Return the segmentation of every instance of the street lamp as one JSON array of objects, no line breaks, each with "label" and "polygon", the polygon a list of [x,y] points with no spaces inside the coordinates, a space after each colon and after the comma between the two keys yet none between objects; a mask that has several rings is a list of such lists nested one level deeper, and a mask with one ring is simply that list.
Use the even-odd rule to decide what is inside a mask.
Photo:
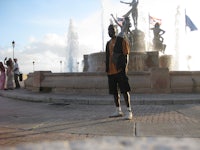
[{"label": "street lamp", "polygon": [[35,71],[34,67],[35,61],[31,62],[33,63],[33,73]]},{"label": "street lamp", "polygon": [[15,41],[12,41],[13,53],[13,61],[14,59],[14,53]]},{"label": "street lamp", "polygon": [[60,72],[62,72],[62,61],[60,61]]},{"label": "street lamp", "polygon": [[77,60],[77,72],[79,72],[79,62]]}]

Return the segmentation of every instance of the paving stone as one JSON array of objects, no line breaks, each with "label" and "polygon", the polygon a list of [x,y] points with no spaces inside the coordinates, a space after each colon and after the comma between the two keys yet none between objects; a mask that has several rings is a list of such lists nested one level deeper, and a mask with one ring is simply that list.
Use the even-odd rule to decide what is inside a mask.
[{"label": "paving stone", "polygon": [[[45,147],[47,142],[52,143],[52,147],[67,144],[72,149],[78,148],[78,141],[73,148],[71,141],[80,140],[84,142],[82,146],[83,150],[86,149],[87,145],[98,142],[102,141],[102,145],[104,144],[113,148],[118,145],[113,145],[117,142],[119,147],[124,147],[128,148],[136,146],[142,149],[142,148],[134,142],[142,139],[144,145],[151,146],[151,140],[155,141],[156,147],[158,150],[161,145],[156,142],[164,143],[167,141],[162,141],[163,138],[170,137],[169,143],[171,139],[176,140],[185,140],[192,143],[200,138],[200,104],[185,104],[183,105],[167,104],[167,102],[159,103],[162,101],[172,100],[179,101],[180,98],[186,100],[191,96],[190,100],[198,100],[198,94],[177,94],[171,95],[161,94],[155,95],[148,94],[132,96],[132,103],[134,100],[146,102],[147,101],[148,105],[131,103],[134,115],[134,119],[130,121],[125,120],[121,118],[111,118],[107,117],[116,110],[112,99],[110,96],[100,96],[96,97],[93,95],[88,98],[81,95],[70,95],[68,103],[64,97],[65,95],[55,95],[27,93],[23,94],[23,90],[17,94],[22,96],[28,100],[26,101],[22,101],[18,99],[14,98],[16,91],[13,93],[6,92],[8,96],[0,97],[0,145],[5,147],[12,146],[16,149],[18,144],[21,149],[24,144],[35,143],[30,147]],[[52,97],[55,98],[57,96],[61,103],[53,103],[58,105],[52,105]],[[38,97],[35,102],[29,102],[30,95]],[[127,110],[122,98],[122,109],[125,114]],[[41,100],[46,96],[50,96],[43,101],[36,101]],[[117,137],[125,138],[127,140],[121,139],[117,139]],[[13,97],[12,98],[8,97],[10,93]],[[158,104],[152,104],[152,102],[156,102]],[[95,141],[90,141],[92,137]],[[105,139],[112,142],[108,143]],[[45,144],[41,144],[37,145],[38,142]],[[185,148],[191,148],[191,145]],[[147,144],[143,141],[147,140]],[[166,144],[164,148],[168,148]],[[171,146],[174,146],[173,141]],[[107,137],[111,137],[108,140]]]}]

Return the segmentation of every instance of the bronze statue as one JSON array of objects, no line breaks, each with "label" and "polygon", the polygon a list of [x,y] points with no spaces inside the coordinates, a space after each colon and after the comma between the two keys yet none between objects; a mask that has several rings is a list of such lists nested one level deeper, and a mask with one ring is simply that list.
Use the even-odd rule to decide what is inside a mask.
[{"label": "bronze statue", "polygon": [[153,30],[154,37],[153,40],[153,46],[154,50],[156,50],[160,51],[164,53],[166,46],[167,45],[163,44],[164,38],[161,36],[166,32],[160,28],[160,24],[158,23],[156,23],[153,29],[152,27],[151,30]]},{"label": "bronze statue", "polygon": [[120,1],[121,3],[128,4],[133,7],[122,17],[126,17],[125,18],[129,16],[131,14],[132,14],[132,18],[134,22],[134,26],[136,30],[137,29],[137,25],[138,15],[138,11],[137,7],[139,2],[139,0],[132,0],[132,2],[128,2]]},{"label": "bronze statue", "polygon": [[111,15],[115,22],[120,28],[121,30],[119,34],[119,36],[127,38],[128,33],[132,32],[130,30],[131,25],[129,17],[123,18],[122,17],[123,21],[122,19],[122,24],[119,23],[117,19],[113,16],[113,15],[112,13]]}]

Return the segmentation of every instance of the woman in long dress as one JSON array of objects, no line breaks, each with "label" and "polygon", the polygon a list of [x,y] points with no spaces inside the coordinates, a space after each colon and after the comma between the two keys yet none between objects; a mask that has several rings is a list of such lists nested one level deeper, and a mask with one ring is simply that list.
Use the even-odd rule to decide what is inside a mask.
[{"label": "woman in long dress", "polygon": [[7,69],[6,73],[7,77],[7,89],[12,90],[14,89],[14,84],[13,82],[14,78],[13,69],[14,65],[13,67],[13,62],[11,58],[10,58],[6,61]]},{"label": "woman in long dress", "polygon": [[0,62],[0,90],[4,90],[5,86],[6,77],[5,68],[2,62]]}]

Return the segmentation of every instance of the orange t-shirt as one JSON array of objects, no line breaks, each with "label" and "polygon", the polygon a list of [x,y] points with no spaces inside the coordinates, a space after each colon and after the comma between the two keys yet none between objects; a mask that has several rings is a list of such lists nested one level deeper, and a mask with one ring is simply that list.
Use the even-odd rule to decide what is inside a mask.
[{"label": "orange t-shirt", "polygon": [[[116,40],[116,38],[114,38],[110,40],[109,45],[109,55],[110,53],[109,62],[109,66],[108,75],[116,74],[120,72],[121,71],[116,69],[116,65],[112,62],[112,58],[115,44]],[[126,40],[123,39],[122,44],[123,50],[123,54],[126,55],[130,53],[130,49],[129,44]]]}]

